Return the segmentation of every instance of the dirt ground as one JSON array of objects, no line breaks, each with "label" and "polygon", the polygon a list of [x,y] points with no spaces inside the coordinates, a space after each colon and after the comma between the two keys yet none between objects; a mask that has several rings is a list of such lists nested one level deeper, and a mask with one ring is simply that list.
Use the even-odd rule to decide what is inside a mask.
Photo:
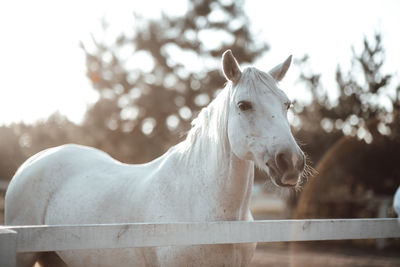
[{"label": "dirt ground", "polygon": [[263,244],[258,246],[251,263],[250,267],[262,267],[266,266],[281,267],[360,267],[400,267],[400,251],[387,250],[379,251],[373,248],[365,249],[350,247],[321,246],[317,244],[291,250],[287,244]]}]

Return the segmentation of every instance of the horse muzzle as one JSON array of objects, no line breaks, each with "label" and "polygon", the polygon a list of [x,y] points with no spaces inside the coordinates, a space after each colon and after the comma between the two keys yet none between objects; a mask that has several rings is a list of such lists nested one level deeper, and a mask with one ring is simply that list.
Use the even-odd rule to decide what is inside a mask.
[{"label": "horse muzzle", "polygon": [[275,154],[275,156],[265,163],[268,168],[270,177],[271,177],[273,182],[278,186],[283,187],[291,187],[296,186],[301,177],[305,167],[305,157],[303,152],[299,148],[297,151],[293,151],[286,149],[288,150],[282,150]]}]

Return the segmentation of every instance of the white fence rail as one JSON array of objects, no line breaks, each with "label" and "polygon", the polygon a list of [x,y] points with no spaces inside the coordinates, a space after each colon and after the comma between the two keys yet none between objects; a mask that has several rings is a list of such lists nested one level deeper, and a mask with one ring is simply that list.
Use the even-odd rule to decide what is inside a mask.
[{"label": "white fence rail", "polygon": [[345,219],[279,220],[256,221],[252,222],[238,221],[205,222],[199,223],[136,223],[87,225],[23,226],[0,227],[0,266],[14,266],[16,253],[26,252],[53,251],[108,248],[120,248],[158,246],[208,244],[263,242],[275,242],[298,241],[353,239],[388,238],[400,237],[400,226],[396,218],[380,218],[378,219]]}]

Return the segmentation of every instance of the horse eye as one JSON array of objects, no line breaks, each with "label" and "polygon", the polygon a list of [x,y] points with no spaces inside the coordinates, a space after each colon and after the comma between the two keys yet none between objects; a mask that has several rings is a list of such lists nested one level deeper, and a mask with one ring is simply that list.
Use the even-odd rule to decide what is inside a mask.
[{"label": "horse eye", "polygon": [[287,109],[290,109],[291,105],[292,107],[292,102],[288,101],[290,102],[286,102],[283,104],[285,104]]},{"label": "horse eye", "polygon": [[252,109],[252,104],[250,102],[244,101],[240,101],[238,104],[239,109],[242,111],[244,111]]}]

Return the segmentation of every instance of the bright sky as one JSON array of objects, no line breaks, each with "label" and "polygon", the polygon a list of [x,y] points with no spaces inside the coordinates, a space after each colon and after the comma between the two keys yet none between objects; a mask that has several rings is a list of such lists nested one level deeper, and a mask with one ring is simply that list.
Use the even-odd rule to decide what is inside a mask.
[{"label": "bright sky", "polygon": [[[161,9],[174,14],[183,13],[186,7],[186,0],[159,1],[155,0],[108,1],[104,0],[76,1],[19,0],[14,1],[1,1],[0,9],[0,124],[22,121],[30,123],[48,116],[58,110],[77,123],[81,120],[88,105],[95,102],[97,97],[85,75],[86,71],[84,53],[79,47],[79,41],[90,39],[90,33],[99,31],[100,19],[105,15],[114,28],[124,30],[132,27],[132,12],[140,13],[146,16],[155,16]],[[310,54],[312,70],[323,73],[325,84],[333,84],[334,72],[338,63],[348,68],[351,55],[351,45],[361,49],[363,35],[372,36],[375,30],[382,30],[387,59],[386,70],[398,74],[400,57],[400,37],[399,33],[400,19],[400,1],[360,1],[291,1],[287,0],[275,1],[267,1],[247,0],[245,7],[257,36],[268,42],[272,48],[266,55],[255,63],[260,69],[267,70],[285,59],[290,54],[300,59],[304,54]],[[294,68],[288,75],[282,86],[291,98],[301,98],[304,93],[299,85],[295,83],[298,73]],[[335,88],[327,86],[334,95]]]}]

